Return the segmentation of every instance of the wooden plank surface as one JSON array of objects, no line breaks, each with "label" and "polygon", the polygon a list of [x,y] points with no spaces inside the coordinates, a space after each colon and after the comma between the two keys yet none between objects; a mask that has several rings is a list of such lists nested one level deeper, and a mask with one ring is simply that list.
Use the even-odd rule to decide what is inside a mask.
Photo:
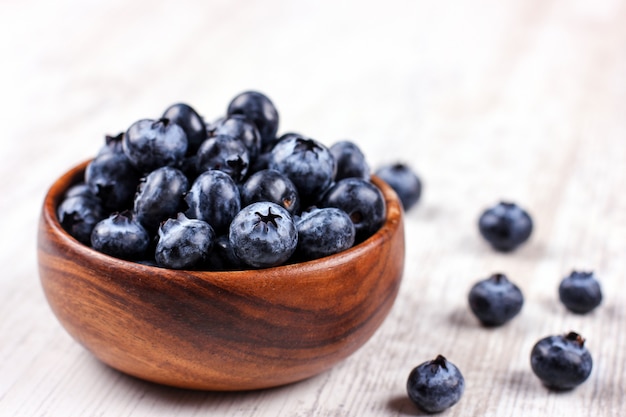
[{"label": "wooden plank surface", "polygon": [[[0,156],[0,260],[5,267],[0,275],[0,416],[392,416],[421,415],[406,398],[405,383],[411,368],[441,352],[460,367],[468,384],[463,399],[443,416],[618,416],[626,414],[626,297],[623,283],[626,263],[626,2],[617,0],[407,1],[363,2],[143,1],[5,0],[0,3],[0,112],[3,116]],[[107,134],[122,131],[138,118],[155,117],[174,101],[188,101],[210,120],[222,115],[230,98],[247,88],[266,92],[275,102],[281,115],[281,131],[297,130],[328,144],[348,137],[361,145],[373,167],[400,159],[412,165],[425,182],[423,200],[406,217],[407,261],[399,299],[385,323],[365,346],[332,370],[300,383],[259,392],[239,393],[191,392],[153,385],[121,375],[98,362],[63,331],[47,305],[36,274],[35,237],[40,204],[48,187],[63,171],[94,154]],[[585,336],[595,364],[590,380],[572,392],[556,393],[545,390],[530,371],[529,352],[539,337],[575,330]],[[472,283],[496,271],[506,272],[522,289],[527,300],[520,316],[502,328],[484,330],[469,313],[466,297]],[[476,223],[480,211],[501,199],[514,200],[530,210],[537,227],[529,243],[513,254],[496,254],[479,238]],[[598,310],[584,317],[567,313],[557,300],[557,283],[573,269],[592,269],[601,278],[606,300]]]}]

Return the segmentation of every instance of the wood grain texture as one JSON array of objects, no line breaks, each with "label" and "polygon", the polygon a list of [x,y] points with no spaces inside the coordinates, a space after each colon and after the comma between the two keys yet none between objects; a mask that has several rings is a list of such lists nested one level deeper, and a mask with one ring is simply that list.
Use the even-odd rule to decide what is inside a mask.
[{"label": "wood grain texture", "polygon": [[84,162],[65,174],[53,184],[43,204],[38,239],[39,272],[46,297],[56,316],[71,335],[104,363],[133,376],[174,387],[210,390],[247,390],[272,387],[301,380],[322,372],[349,356],[370,338],[387,316],[397,296],[404,267],[404,230],[399,199],[389,186],[377,178],[373,179],[384,195],[387,216],[382,228],[364,242],[338,254],[312,261],[258,270],[216,272],[210,271],[177,271],[143,265],[102,255],[71,238],[62,228],[56,216],[56,210],[67,190],[83,178],[85,166]]},{"label": "wood grain texture", "polygon": [[[0,259],[5,267],[0,277],[0,415],[14,417],[47,416],[205,416],[264,417],[409,416],[421,415],[407,400],[404,383],[412,367],[441,353],[460,367],[468,384],[463,399],[444,416],[622,416],[626,407],[626,299],[623,282],[626,275],[626,35],[626,3],[622,0],[521,0],[341,2],[244,1],[240,2],[182,0],[175,5],[167,1],[0,1],[0,82],[3,137],[0,149]],[[158,116],[171,102],[188,101],[209,121],[221,116],[233,95],[251,87],[266,92],[279,108],[282,132],[298,131],[327,143],[346,138],[358,141],[372,167],[401,159],[411,163],[426,185],[421,203],[405,216],[406,266],[397,301],[383,325],[361,349],[329,370],[298,383],[263,391],[222,393],[188,391],[142,382],[106,367],[64,331],[48,305],[38,277],[35,240],[41,204],[52,181],[78,162],[93,156],[107,134],[117,134],[139,118]],[[595,365],[589,380],[572,392],[556,393],[545,390],[530,371],[529,352],[539,337],[575,330],[585,337]],[[477,280],[501,270],[523,290],[526,302],[520,316],[502,328],[484,330],[469,313],[466,297],[470,286]],[[529,242],[511,255],[496,254],[481,240],[475,225],[481,210],[501,199],[514,200],[529,210],[537,226]],[[557,300],[557,283],[574,268],[597,271],[606,299],[590,316],[568,314]]]}]

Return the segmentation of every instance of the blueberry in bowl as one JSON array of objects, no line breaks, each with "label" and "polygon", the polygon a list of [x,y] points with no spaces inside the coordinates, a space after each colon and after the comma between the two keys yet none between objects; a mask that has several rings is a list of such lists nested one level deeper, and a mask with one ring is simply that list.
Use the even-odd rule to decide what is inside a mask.
[{"label": "blueberry in bowl", "polygon": [[[80,209],[60,206],[67,192],[82,182],[88,161],[71,169],[54,182],[43,201],[38,234],[38,259],[40,279],[51,309],[69,334],[102,362],[129,375],[170,386],[208,390],[246,390],[264,388],[291,383],[323,372],[354,352],[372,336],[390,311],[399,290],[404,264],[404,236],[402,207],[396,193],[380,179],[373,177],[370,184],[381,193],[386,209],[380,227],[370,236],[346,249],[321,258],[259,269],[211,270],[164,268],[152,263],[123,259],[100,252],[71,236],[61,223],[58,211],[76,221],[94,222],[105,217],[94,196],[81,197]],[[224,241],[223,230],[209,231],[197,216],[183,216],[162,230],[164,234],[182,230],[184,241],[192,240],[191,233],[201,229],[204,245],[221,248]],[[189,202],[206,193],[212,183],[229,184],[231,179],[227,174],[202,178],[196,188],[190,183]],[[121,213],[118,222],[131,229],[140,237],[142,251],[145,244],[140,222],[131,215]],[[259,210],[267,224],[275,220],[272,215],[287,211],[275,204],[271,210]],[[179,262],[169,246],[161,249],[168,262]],[[163,129],[154,122],[145,129]],[[157,206],[145,212],[155,213]],[[182,146],[178,155],[185,154]]]}]

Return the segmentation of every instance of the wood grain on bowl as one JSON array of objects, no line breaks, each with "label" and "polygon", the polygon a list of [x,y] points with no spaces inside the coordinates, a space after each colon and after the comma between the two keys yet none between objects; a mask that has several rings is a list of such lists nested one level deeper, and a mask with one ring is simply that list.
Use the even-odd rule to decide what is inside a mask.
[{"label": "wood grain on bowl", "polygon": [[322,372],[352,353],[365,343],[382,323],[392,306],[398,292],[404,265],[404,242],[403,213],[396,195],[381,180],[373,179],[385,196],[388,213],[385,225],[370,239],[342,253],[314,261],[259,270],[221,272],[168,270],[112,258],[79,243],[65,232],[58,223],[55,211],[65,191],[82,178],[85,164],[81,164],[67,173],[53,185],[45,199],[40,220],[38,240],[39,271],[42,285],[51,308],[68,333],[103,362],[127,374],[158,383],[187,388],[213,390],[244,390],[270,387],[297,381]]}]

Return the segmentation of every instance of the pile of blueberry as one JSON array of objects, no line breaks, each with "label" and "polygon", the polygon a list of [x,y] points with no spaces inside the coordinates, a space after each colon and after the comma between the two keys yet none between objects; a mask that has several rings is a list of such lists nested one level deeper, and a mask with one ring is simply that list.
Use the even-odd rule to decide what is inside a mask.
[{"label": "pile of blueberry", "polygon": [[[578,333],[571,331],[565,334],[548,336],[541,339],[533,346],[530,355],[531,370],[547,388],[558,391],[571,390],[586,381],[591,374],[593,363],[591,355],[585,345],[585,339]],[[425,412],[432,413],[440,412],[457,403],[463,394],[465,383],[464,378],[459,369],[442,355],[438,355],[436,359],[425,362],[412,369],[407,381],[407,393],[412,402]],[[518,315],[524,304],[524,297],[519,287],[509,280],[505,274],[497,273],[475,283],[469,291],[468,300],[470,310],[484,327],[495,327],[503,325]],[[479,232],[495,250],[510,252],[526,241],[532,232],[533,223],[529,214],[514,203],[502,202],[482,212],[478,222]],[[602,291],[597,278],[593,272],[574,271],[561,280],[558,290],[559,299],[568,311],[578,314],[588,314],[602,303]]]},{"label": "pile of blueberry", "polygon": [[[382,192],[370,181],[371,172],[363,153],[354,142],[345,140],[328,147],[316,140],[298,133],[288,133],[278,136],[279,115],[272,101],[262,93],[247,90],[231,100],[224,116],[208,123],[189,105],[182,103],[171,105],[158,119],[143,119],[135,122],[123,133],[106,137],[106,142],[86,168],[83,182],[69,189],[56,212],[62,227],[80,242],[108,255],[167,268],[220,270],[263,268],[324,257],[347,249],[373,235],[384,224],[386,207]],[[421,182],[407,165],[396,164],[380,168],[380,176],[396,189],[407,211],[420,199]]]}]

